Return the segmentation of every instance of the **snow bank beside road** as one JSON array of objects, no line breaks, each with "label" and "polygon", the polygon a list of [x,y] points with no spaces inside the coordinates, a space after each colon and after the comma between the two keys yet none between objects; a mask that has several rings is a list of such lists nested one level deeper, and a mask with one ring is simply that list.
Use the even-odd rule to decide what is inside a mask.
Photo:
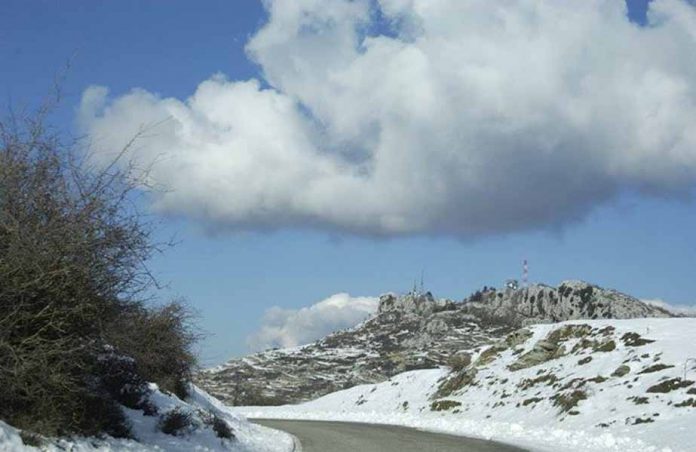
[{"label": "snow bank beside road", "polygon": [[[293,450],[293,438],[286,433],[250,423],[216,399],[197,387],[191,386],[191,396],[184,402],[175,396],[160,392],[155,385],[151,385],[152,390],[149,399],[160,415],[178,410],[191,416],[191,425],[178,435],[169,435],[162,432],[158,425],[161,418],[157,415],[145,416],[142,411],[123,408],[135,439],[62,438],[49,440],[39,448],[24,445],[19,431],[0,420],[0,450],[4,452],[19,452],[40,450],[48,452],[70,451],[75,452],[119,452],[124,451],[209,452],[225,451],[244,452],[287,452]],[[229,427],[234,435],[234,439],[224,439],[217,436],[210,423],[212,416],[220,419]]]},{"label": "snow bank beside road", "polygon": [[559,324],[534,326],[491,347],[471,351],[472,363],[458,372],[441,369],[407,372],[377,385],[362,385],[295,406],[234,408],[249,417],[326,420],[391,424],[507,442],[534,450],[553,451],[633,451],[672,452],[692,450],[696,440],[696,384],[696,370],[689,359],[696,354],[696,319],[638,319],[630,320],[573,321]]}]

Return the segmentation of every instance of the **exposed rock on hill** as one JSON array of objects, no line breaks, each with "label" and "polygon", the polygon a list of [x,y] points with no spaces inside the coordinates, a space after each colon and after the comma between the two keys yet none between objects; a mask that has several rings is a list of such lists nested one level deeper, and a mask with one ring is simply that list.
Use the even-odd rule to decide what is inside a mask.
[{"label": "exposed rock on hill", "polygon": [[660,307],[647,304],[635,298],[612,289],[606,289],[580,281],[564,281],[557,288],[540,284],[517,290],[508,289],[501,291],[490,289],[473,294],[462,306],[462,310],[485,321],[502,322],[521,326],[532,323],[555,322],[577,319],[601,319],[608,318],[623,319],[653,317],[675,317],[672,313]]},{"label": "exposed rock on hill", "polygon": [[576,319],[659,317],[670,317],[670,313],[664,309],[646,304],[633,297],[578,281],[567,281],[555,288],[543,285],[534,285],[527,288],[499,291],[487,288],[458,303],[448,300],[437,300],[430,294],[382,295],[377,315],[352,329],[335,333],[308,345],[289,349],[271,350],[231,361],[221,366],[201,372],[197,382],[213,395],[232,405],[276,405],[310,400],[331,392],[360,384],[381,382],[404,371],[437,367],[445,364],[455,366],[462,357],[456,355],[459,350],[473,349],[495,342],[522,325]]}]

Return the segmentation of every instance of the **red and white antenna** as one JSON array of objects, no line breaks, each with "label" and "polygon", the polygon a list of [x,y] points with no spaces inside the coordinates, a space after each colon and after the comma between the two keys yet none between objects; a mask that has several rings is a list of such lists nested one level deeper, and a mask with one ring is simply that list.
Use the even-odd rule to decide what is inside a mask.
[{"label": "red and white antenna", "polygon": [[524,259],[523,262],[523,285],[524,287],[528,287],[528,263],[527,259]]}]

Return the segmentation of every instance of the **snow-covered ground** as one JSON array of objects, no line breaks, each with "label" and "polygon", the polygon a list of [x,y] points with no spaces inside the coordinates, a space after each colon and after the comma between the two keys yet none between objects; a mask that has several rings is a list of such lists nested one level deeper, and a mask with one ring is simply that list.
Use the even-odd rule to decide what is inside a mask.
[{"label": "snow-covered ground", "polygon": [[[123,409],[132,427],[132,433],[137,440],[132,440],[108,438],[104,439],[86,438],[63,438],[50,441],[38,448],[24,445],[18,430],[0,420],[0,452],[13,452],[39,450],[51,452],[66,451],[77,452],[110,451],[160,451],[185,452],[196,451],[285,452],[294,450],[293,438],[288,434],[250,423],[214,398],[195,386],[191,388],[191,395],[187,401],[183,401],[175,396],[163,393],[152,384],[153,391],[148,399],[157,407],[158,413],[163,414],[175,409],[191,415],[192,425],[179,435],[174,436],[163,433],[158,427],[159,416],[145,416],[141,410]],[[225,422],[231,428],[235,439],[225,439],[219,438],[205,419],[214,416]]]},{"label": "snow-covered ground", "polygon": [[[234,410],[252,418],[272,418],[334,420],[402,425],[428,430],[496,440],[540,451],[696,451],[696,385],[690,380],[696,380],[696,344],[696,318],[660,319],[574,321],[550,325],[535,325],[497,344],[496,348],[485,348],[471,351],[472,363],[458,372],[452,372],[447,368],[406,372],[380,384],[356,386],[300,405],[275,407],[241,407]],[[441,388],[448,381],[450,390]]]}]

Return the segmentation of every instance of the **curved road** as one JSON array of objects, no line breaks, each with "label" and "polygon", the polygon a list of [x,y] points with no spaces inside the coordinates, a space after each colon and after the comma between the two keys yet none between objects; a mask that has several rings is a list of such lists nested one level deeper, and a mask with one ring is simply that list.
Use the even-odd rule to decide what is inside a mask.
[{"label": "curved road", "polygon": [[463,452],[525,452],[522,449],[494,442],[449,435],[432,433],[409,428],[383,425],[321,421],[268,420],[252,419],[252,422],[292,434],[300,440],[302,452],[422,452],[427,451],[448,452],[452,451]]}]

